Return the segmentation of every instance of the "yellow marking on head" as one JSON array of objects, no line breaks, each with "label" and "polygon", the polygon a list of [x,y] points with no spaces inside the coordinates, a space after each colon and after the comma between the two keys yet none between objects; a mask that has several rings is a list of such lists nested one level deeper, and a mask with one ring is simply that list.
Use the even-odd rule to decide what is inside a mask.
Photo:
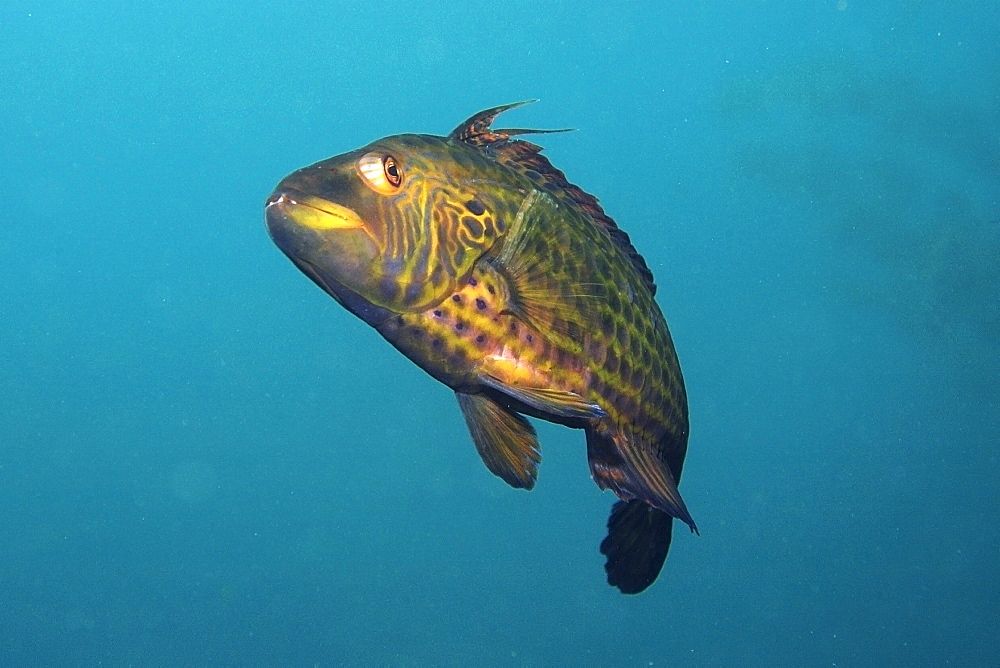
[{"label": "yellow marking on head", "polygon": [[296,199],[283,195],[275,204],[279,205],[286,215],[300,225],[316,230],[346,229],[363,228],[365,224],[356,212],[344,206],[315,197],[307,197]]}]

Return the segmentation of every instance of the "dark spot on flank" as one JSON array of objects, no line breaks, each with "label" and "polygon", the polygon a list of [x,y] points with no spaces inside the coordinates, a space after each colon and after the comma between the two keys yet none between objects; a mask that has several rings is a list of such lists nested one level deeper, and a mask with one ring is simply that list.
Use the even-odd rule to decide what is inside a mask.
[{"label": "dark spot on flank", "polygon": [[478,199],[472,199],[465,203],[467,210],[474,215],[478,216],[483,214],[485,211],[485,207]]},{"label": "dark spot on flank", "polygon": [[619,359],[619,363],[618,376],[622,383],[629,386],[633,369],[630,359],[626,356]]},{"label": "dark spot on flank", "polygon": [[506,228],[506,223],[502,218],[498,218],[495,225],[498,232],[503,233]]},{"label": "dark spot on flank", "polygon": [[645,374],[642,368],[636,366],[633,367],[630,379],[633,388],[642,388],[645,383]]},{"label": "dark spot on flank", "polygon": [[458,332],[464,330],[465,326],[463,322],[460,321],[456,323],[455,328]]},{"label": "dark spot on flank", "polygon": [[410,331],[411,331],[412,336],[415,338],[422,338],[424,333],[423,330],[418,327],[412,327]]},{"label": "dark spot on flank", "polygon": [[471,236],[475,239],[477,239],[483,235],[484,229],[483,223],[477,219],[470,216],[464,216],[461,220],[462,223],[466,228]]},{"label": "dark spot on flank", "polygon": [[452,298],[453,302],[457,303],[461,303],[462,299],[460,295],[456,294],[452,296]]},{"label": "dark spot on flank", "polygon": [[529,334],[526,335],[526,339],[528,343],[532,343],[533,341],[533,335],[529,333]]},{"label": "dark spot on flank", "polygon": [[605,368],[606,368],[613,373],[617,373],[619,370],[619,362],[618,355],[612,346],[608,346],[606,355]]},{"label": "dark spot on flank", "polygon": [[441,340],[438,338],[434,338],[431,342],[432,347],[435,348],[440,348],[442,344]]},{"label": "dark spot on flank", "polygon": [[614,320],[610,312],[604,311],[600,317],[600,323],[601,331],[609,338],[614,337],[615,325]]},{"label": "dark spot on flank", "polygon": [[486,301],[481,298],[476,298],[475,302],[478,309],[483,311],[486,307]]},{"label": "dark spot on flank", "polygon": [[474,287],[478,285],[478,280],[474,277],[470,277],[468,282],[470,286]]},{"label": "dark spot on flank", "polygon": [[484,334],[478,334],[476,338],[476,342],[478,343],[482,343],[486,340],[484,339],[486,338]]},{"label": "dark spot on flank", "polygon": [[510,330],[511,332],[516,334],[518,331],[518,326],[516,321],[512,321],[510,325]]},{"label": "dark spot on flank", "polygon": [[608,303],[613,312],[620,313],[622,309],[621,299],[619,293],[615,290],[611,290],[608,295]]},{"label": "dark spot on flank", "polygon": [[487,290],[491,295],[495,295],[496,293],[494,286],[490,284],[487,284]]},{"label": "dark spot on flank", "polygon": [[433,315],[436,317],[441,317],[442,315],[442,311],[438,309],[436,309],[433,311]]}]

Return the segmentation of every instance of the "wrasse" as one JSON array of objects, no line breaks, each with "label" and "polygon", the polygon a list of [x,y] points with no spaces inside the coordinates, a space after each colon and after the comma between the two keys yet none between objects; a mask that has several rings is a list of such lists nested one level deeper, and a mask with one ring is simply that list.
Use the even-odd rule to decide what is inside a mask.
[{"label": "wrasse", "polygon": [[574,185],[540,153],[542,148],[517,136],[552,131],[492,128],[495,118],[519,102],[476,113],[447,136],[400,134],[295,171],[282,180],[267,200],[265,218],[270,237],[303,273],[430,375],[453,390],[476,447],[488,469],[514,487],[532,489],[541,457],[535,431],[525,415],[584,430],[591,473],[598,486],[617,493],[602,546],[608,582],[626,593],[640,593],[658,577],[670,544],[674,517],[698,531],[678,489],[689,433],[687,398],[680,368],[664,316],[654,299],[656,289],[651,272],[631,242],[593,197]]}]

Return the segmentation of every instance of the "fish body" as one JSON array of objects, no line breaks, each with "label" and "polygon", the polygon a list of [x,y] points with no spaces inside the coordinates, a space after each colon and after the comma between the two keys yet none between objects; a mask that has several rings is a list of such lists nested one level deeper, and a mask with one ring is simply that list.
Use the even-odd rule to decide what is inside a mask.
[{"label": "fish body", "polygon": [[655,301],[652,274],[627,237],[592,197],[567,181],[533,143],[513,137],[537,131],[492,129],[495,117],[515,104],[476,113],[447,136],[396,135],[294,172],[280,182],[266,203],[266,224],[273,241],[311,279],[433,377],[454,390],[477,449],[489,469],[514,487],[533,488],[540,457],[535,431],[524,414],[585,430],[591,474],[602,489],[611,489],[622,499],[613,507],[602,546],[609,582],[627,594],[642,591],[657,578],[669,548],[673,517],[697,529],[677,489],[687,446],[688,414],[684,382],[665,319]]}]

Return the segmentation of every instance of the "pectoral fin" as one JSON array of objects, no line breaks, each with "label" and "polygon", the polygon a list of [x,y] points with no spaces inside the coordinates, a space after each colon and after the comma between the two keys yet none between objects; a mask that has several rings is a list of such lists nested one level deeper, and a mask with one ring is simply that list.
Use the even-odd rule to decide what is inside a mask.
[{"label": "pectoral fin", "polygon": [[503,406],[487,395],[456,392],[457,399],[478,451],[489,470],[515,488],[532,489],[535,483],[540,456],[535,430],[525,418]]},{"label": "pectoral fin", "polygon": [[543,387],[533,387],[504,381],[486,372],[480,379],[482,383],[512,397],[517,400],[540,411],[559,417],[581,419],[606,417],[605,411],[598,405],[587,400],[579,394],[569,391]]},{"label": "pectoral fin", "polygon": [[[558,215],[556,202],[541,190],[531,190],[523,200],[507,234],[507,239],[494,263],[494,269],[504,277],[503,283],[506,287],[505,310],[538,329],[560,337],[566,345],[579,345],[580,334],[586,327],[587,319],[584,313],[593,311],[607,291],[605,285],[598,281],[583,282],[559,280],[559,276],[565,271],[559,253],[546,253],[530,252],[526,245],[534,237],[527,232],[534,225]],[[562,236],[570,234],[567,227],[547,226],[546,242],[554,247],[570,247],[571,241]]]}]

